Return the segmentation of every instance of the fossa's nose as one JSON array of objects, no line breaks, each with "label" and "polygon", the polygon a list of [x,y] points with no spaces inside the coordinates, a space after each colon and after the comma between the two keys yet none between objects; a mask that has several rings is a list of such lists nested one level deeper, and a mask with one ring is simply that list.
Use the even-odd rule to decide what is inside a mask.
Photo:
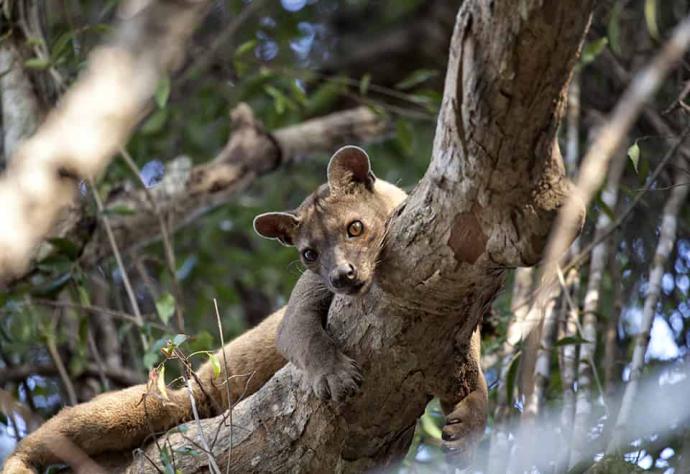
[{"label": "fossa's nose", "polygon": [[355,267],[349,263],[339,265],[334,269],[330,272],[329,278],[332,285],[335,289],[342,289],[347,287],[353,284],[356,280],[357,273]]}]

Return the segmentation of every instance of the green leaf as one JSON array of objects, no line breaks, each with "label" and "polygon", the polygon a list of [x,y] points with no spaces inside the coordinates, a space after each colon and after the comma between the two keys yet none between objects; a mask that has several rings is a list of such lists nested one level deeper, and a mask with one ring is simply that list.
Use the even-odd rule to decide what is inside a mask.
[{"label": "green leaf", "polygon": [[142,134],[147,135],[151,135],[157,133],[163,129],[166,123],[168,118],[168,114],[167,109],[158,109],[150,115],[146,121],[142,125],[140,130]]},{"label": "green leaf", "polygon": [[640,154],[640,149],[637,141],[635,141],[632,146],[630,146],[627,152],[627,155],[631,161],[634,167],[635,173],[639,175],[639,171],[638,169]]},{"label": "green leaf", "polygon": [[290,99],[281,91],[275,87],[271,85],[266,85],[264,88],[265,92],[273,98],[274,102],[274,107],[277,114],[282,115],[288,108],[292,110],[296,110],[297,108],[296,104]]},{"label": "green leaf", "polygon": [[368,91],[371,79],[371,74],[367,73],[362,76],[362,77],[359,84],[359,91],[360,95],[365,96],[366,96]]},{"label": "green leaf", "polygon": [[130,215],[135,214],[135,210],[127,206],[123,205],[113,205],[115,206],[108,207],[103,210],[103,213],[107,215]]},{"label": "green leaf", "polygon": [[411,125],[409,121],[400,119],[396,121],[396,138],[398,142],[403,150],[408,155],[412,153],[414,136],[414,132]]},{"label": "green leaf", "polygon": [[519,365],[519,361],[521,356],[521,351],[518,351],[513,357],[509,363],[509,368],[506,377],[506,386],[507,400],[512,401],[515,386],[515,382]]},{"label": "green leaf", "polygon": [[607,25],[607,36],[609,41],[609,45],[612,51],[617,54],[621,55],[620,38],[620,15],[624,5],[620,2],[616,2],[611,11],[610,18]]},{"label": "green leaf", "polygon": [[80,251],[79,247],[73,242],[68,239],[64,238],[51,238],[47,240],[59,253],[65,256],[70,260],[73,261],[77,259],[79,255]]},{"label": "green leaf", "polygon": [[257,41],[253,39],[243,43],[235,50],[234,57],[236,58],[242,56],[251,51],[255,49],[257,42]]},{"label": "green leaf", "polygon": [[50,62],[48,59],[40,58],[31,58],[24,61],[24,66],[29,69],[38,70],[44,70],[50,67]]},{"label": "green leaf", "polygon": [[608,43],[608,38],[603,37],[594,41],[587,43],[583,49],[580,61],[582,65],[586,65],[594,61],[599,54],[601,53]]},{"label": "green leaf", "polygon": [[55,60],[59,58],[66,50],[68,45],[74,36],[74,32],[68,31],[59,36],[56,41],[55,41],[51,50],[51,57]]},{"label": "green leaf", "polygon": [[426,434],[432,438],[439,440],[442,438],[442,432],[436,424],[432,416],[425,412],[420,419],[422,428]]},{"label": "green leaf", "polygon": [[149,352],[144,355],[143,359],[143,363],[146,368],[150,370],[158,361],[159,360],[159,356],[157,353],[153,352]]},{"label": "green leaf", "polygon": [[166,292],[160,296],[160,297],[156,302],[156,309],[160,319],[162,320],[164,324],[167,324],[175,311],[175,299],[171,294]]},{"label": "green leaf", "polygon": [[80,284],[77,288],[78,293],[80,302],[83,306],[91,306],[91,303],[89,295],[85,288],[81,285]]},{"label": "green leaf", "polygon": [[162,109],[166,106],[170,94],[171,86],[171,81],[169,76],[160,79],[157,86],[154,96],[155,101],[158,107]]},{"label": "green leaf", "polygon": [[174,452],[179,454],[186,455],[194,457],[201,455],[201,452],[188,446],[182,446],[182,447],[174,449]]},{"label": "green leaf", "polygon": [[601,200],[601,195],[597,196],[596,201],[602,212],[607,215],[610,220],[614,221],[616,218],[614,210],[609,207],[607,203],[605,203],[602,198]]},{"label": "green leaf", "polygon": [[167,446],[164,446],[160,451],[160,461],[164,468],[164,474],[176,474],[174,466],[172,461],[172,457]]},{"label": "green leaf", "polygon": [[407,90],[428,80],[438,75],[438,71],[434,70],[424,69],[420,69],[415,71],[404,79],[396,84],[395,88],[403,90]]},{"label": "green leaf", "polygon": [[216,354],[212,353],[208,353],[209,361],[210,362],[212,366],[213,374],[214,378],[218,378],[220,375],[221,371],[221,367],[220,362]]},{"label": "green leaf", "polygon": [[644,10],[646,26],[650,35],[655,41],[659,41],[660,37],[657,21],[657,0],[645,0]]},{"label": "green leaf", "polygon": [[174,345],[179,347],[182,344],[188,339],[188,336],[184,334],[178,334],[176,335],[175,335],[172,341]]},{"label": "green leaf", "polygon": [[340,95],[346,91],[344,84],[339,81],[327,81],[320,86],[313,92],[309,95],[309,102],[306,108],[306,115],[316,115],[324,113],[329,110],[338,99]]},{"label": "green leaf", "polygon": [[553,347],[558,347],[572,345],[587,344],[592,342],[580,336],[566,336],[556,341],[553,345]]},{"label": "green leaf", "polygon": [[48,297],[56,294],[71,280],[72,276],[72,272],[66,272],[61,274],[55,278],[46,283],[32,289],[31,294],[35,296]]}]

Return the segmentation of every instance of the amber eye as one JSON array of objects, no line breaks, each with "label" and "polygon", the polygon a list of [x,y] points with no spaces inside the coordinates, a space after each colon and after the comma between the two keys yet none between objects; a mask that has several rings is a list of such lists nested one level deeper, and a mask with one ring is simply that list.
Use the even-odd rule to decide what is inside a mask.
[{"label": "amber eye", "polygon": [[362,222],[358,220],[355,220],[349,224],[347,229],[348,237],[357,237],[363,234],[364,226]]},{"label": "amber eye", "polygon": [[318,253],[312,249],[308,248],[302,252],[303,259],[308,262],[312,262],[316,261],[318,257]]}]

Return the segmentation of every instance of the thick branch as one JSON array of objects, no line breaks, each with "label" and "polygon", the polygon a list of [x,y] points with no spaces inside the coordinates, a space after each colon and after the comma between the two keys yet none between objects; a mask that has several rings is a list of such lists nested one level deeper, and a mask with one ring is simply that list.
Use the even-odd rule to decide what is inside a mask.
[{"label": "thick branch", "polygon": [[[470,390],[467,374],[463,373],[471,332],[499,289],[504,266],[522,264],[540,257],[544,237],[567,188],[554,138],[562,107],[563,94],[587,24],[591,1],[522,2],[519,15],[509,0],[488,2],[464,1],[454,32],[442,112],[439,119],[432,163],[422,181],[394,217],[376,283],[369,294],[357,300],[337,297],[331,307],[329,330],[344,351],[362,366],[365,378],[361,393],[341,406],[320,402],[299,388],[299,374],[291,364],[282,369],[259,391],[234,407],[232,426],[219,426],[220,418],[202,421],[206,433],[221,429],[213,450],[218,461],[226,462],[232,439],[232,452],[229,461],[231,472],[291,471],[298,468],[306,472],[357,472],[398,459],[408,448],[417,419],[432,396],[461,396]],[[188,473],[203,469],[207,462],[204,457],[176,456],[176,468]],[[188,425],[186,432],[168,434],[173,450],[186,444],[186,437],[199,441],[195,425]],[[150,464],[137,461],[121,468],[132,472],[156,472]],[[154,446],[148,448],[149,459],[159,459]],[[448,373],[459,375],[449,380]]]},{"label": "thick branch", "polygon": [[99,176],[116,151],[123,145],[141,116],[156,88],[159,78],[167,71],[180,64],[183,46],[203,13],[208,2],[187,0],[160,0],[146,3],[143,7],[138,1],[127,5],[137,10],[119,26],[111,43],[97,49],[91,54],[88,68],[35,134],[18,148],[0,184],[0,279],[0,283],[19,274],[25,269],[35,247],[47,234],[59,216],[72,202],[77,182]]}]

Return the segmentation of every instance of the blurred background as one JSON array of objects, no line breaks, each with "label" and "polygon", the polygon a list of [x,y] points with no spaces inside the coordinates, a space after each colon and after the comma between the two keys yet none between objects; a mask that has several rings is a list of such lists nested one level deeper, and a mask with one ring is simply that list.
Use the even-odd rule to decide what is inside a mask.
[{"label": "blurred background", "polygon": [[[638,335],[651,332],[643,360],[645,383],[676,394],[683,390],[690,339],[690,205],[680,189],[690,184],[685,139],[688,133],[690,63],[685,62],[670,76],[628,136],[623,168],[611,170],[607,184],[589,211],[585,229],[569,254],[571,261],[537,331],[524,330],[537,311],[528,305],[537,271],[522,268],[513,273],[483,324],[483,364],[490,389],[491,417],[474,470],[504,472],[520,458],[520,430],[526,427],[561,441],[558,449],[528,456],[519,469],[547,472],[581,471],[606,450],[627,380]],[[148,371],[164,361],[160,349],[182,332],[188,337],[174,340],[199,363],[206,360],[205,352],[220,346],[213,300],[217,300],[226,341],[252,327],[285,302],[301,270],[294,250],[259,238],[252,230],[252,218],[263,211],[292,209],[324,180],[328,153],[305,153],[283,166],[252,177],[246,190],[170,226],[176,229],[165,246],[157,239],[122,244],[123,268],[117,263],[104,239],[104,258],[83,260],[80,246],[69,239],[59,239],[33,272],[0,296],[0,462],[23,436],[62,407],[87,400],[102,392],[146,381]],[[443,0],[227,0],[218,0],[188,46],[188,58],[179,71],[159,84],[155,101],[126,148],[136,167],[116,158],[96,187],[107,208],[100,214],[86,183],[79,198],[94,227],[104,213],[116,222],[134,211],[124,206],[108,206],[119,194],[143,185],[154,191],[174,163],[204,164],[219,154],[231,136],[229,113],[244,101],[268,132],[359,106],[367,106],[387,125],[364,143],[377,176],[410,190],[428,166],[453,22],[460,3]],[[676,24],[689,13],[686,0],[610,0],[599,2],[569,93],[568,111],[560,130],[561,147],[569,174],[576,175],[579,158],[636,71],[650,60]],[[83,68],[90,49],[106,40],[115,20],[119,1],[58,0],[52,1],[3,1],[0,47],[14,47],[35,100],[35,122],[54,105]],[[690,427],[683,398],[670,398],[674,422],[637,437],[624,458],[606,465],[607,472],[690,472]],[[440,448],[442,417],[436,400],[421,419],[408,456],[396,470],[403,472],[435,472],[454,463]],[[665,205],[674,196],[681,201],[675,213],[677,228],[667,260],[655,258]],[[647,302],[652,326],[645,328],[645,305],[650,293],[650,272],[661,264],[658,300]],[[132,285],[137,311],[124,285],[123,267]],[[11,144],[3,132],[5,157]],[[141,312],[143,326],[131,315]],[[0,87],[8,87],[4,70]]]}]

